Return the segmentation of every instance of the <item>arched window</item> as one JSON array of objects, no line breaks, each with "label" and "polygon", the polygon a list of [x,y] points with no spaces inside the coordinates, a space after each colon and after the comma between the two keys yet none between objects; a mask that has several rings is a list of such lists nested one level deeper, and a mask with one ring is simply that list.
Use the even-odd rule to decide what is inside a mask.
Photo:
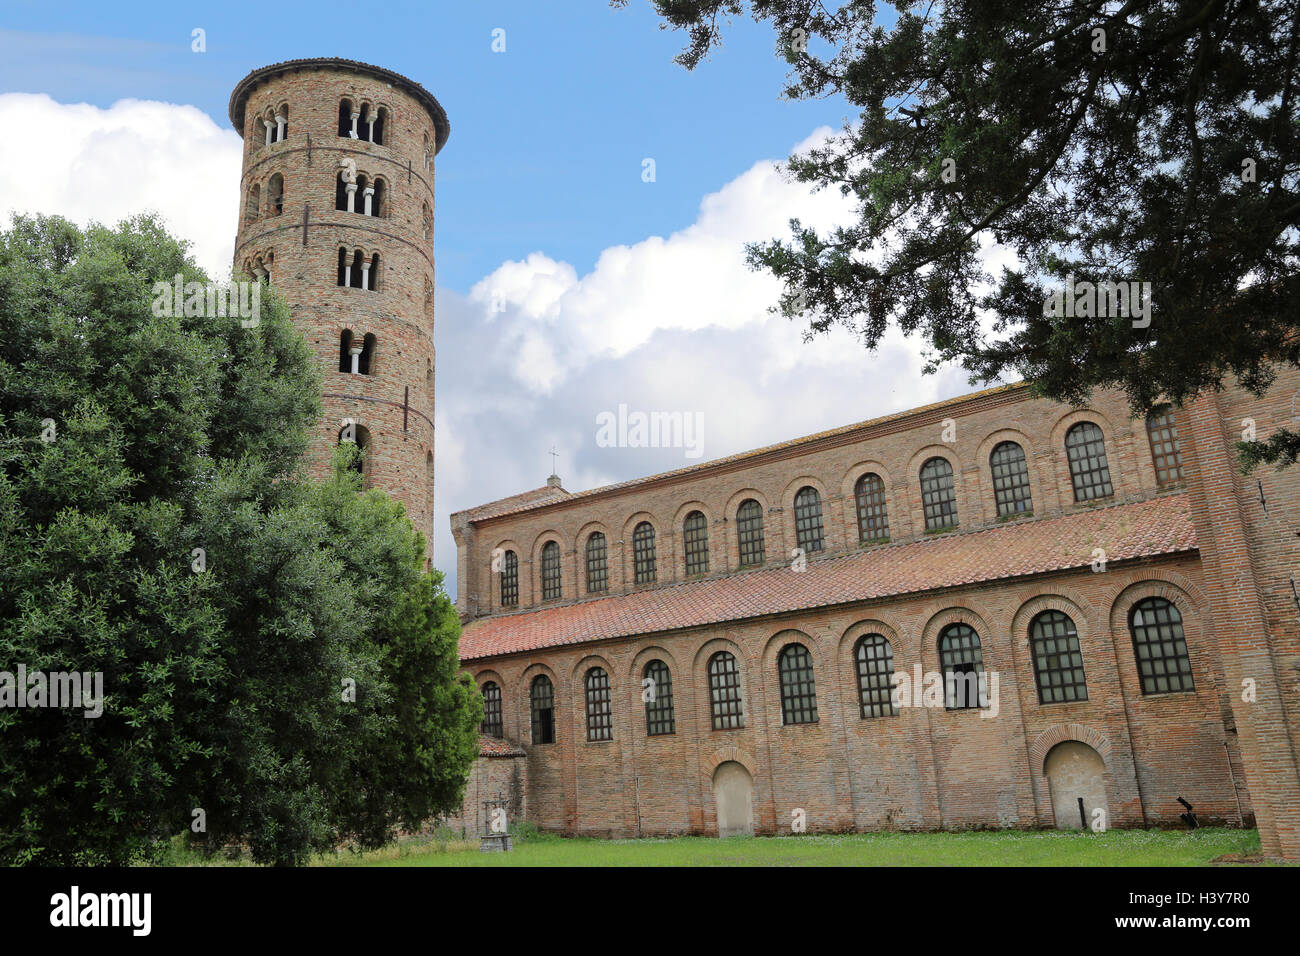
[{"label": "arched window", "polygon": [[607,741],[613,739],[610,688],[607,672],[602,667],[592,667],[586,672],[585,683],[587,729],[587,741]]},{"label": "arched window", "polygon": [[985,685],[981,643],[978,634],[966,623],[954,623],[944,628],[939,637],[939,651],[945,686],[945,707],[950,710],[975,708],[985,705],[987,696]]},{"label": "arched window", "polygon": [[284,208],[284,182],[282,174],[277,172],[270,177],[268,185],[268,193],[269,215],[274,216],[282,215]]},{"label": "arched window", "polygon": [[385,216],[386,202],[386,186],[384,180],[376,178],[370,188],[373,196],[367,197],[364,211],[366,215],[381,217]]},{"label": "arched window", "polygon": [[714,730],[738,729],[744,726],[739,674],[735,656],[728,652],[720,651],[711,656],[708,666],[712,726]]},{"label": "arched window", "polygon": [[260,185],[254,184],[249,191],[246,209],[246,218],[249,222],[256,221],[260,215],[261,194]]},{"label": "arched window", "polygon": [[344,329],[340,336],[340,346],[339,371],[343,373],[350,373],[354,371],[355,359],[352,353],[353,335],[351,329]]},{"label": "arched window", "polygon": [[426,171],[431,170],[433,162],[433,145],[429,136],[426,132],[423,136],[424,156],[424,167]]},{"label": "arched window", "polygon": [[1194,681],[1180,613],[1175,605],[1163,598],[1153,597],[1144,600],[1135,605],[1130,615],[1130,628],[1143,695],[1194,691]]},{"label": "arched window", "polygon": [[1171,406],[1163,405],[1152,411],[1147,417],[1146,424],[1157,480],[1162,488],[1182,482],[1183,476],[1179,440]]},{"label": "arched window", "polygon": [[350,99],[344,99],[340,101],[338,135],[343,137],[358,138],[357,123],[359,119],[359,113]]},{"label": "arched window", "polygon": [[369,141],[377,145],[383,145],[385,136],[388,112],[386,108],[367,106],[364,121],[364,125]]},{"label": "arched window", "polygon": [[806,553],[820,552],[824,548],[824,540],[820,492],[810,486],[805,486],[799,490],[794,499],[795,526],[797,545]]},{"label": "arched window", "polygon": [[277,129],[276,142],[282,142],[286,140],[289,132],[289,107],[283,103],[276,113],[274,119],[277,124]]},{"label": "arched window", "polygon": [[371,369],[374,353],[376,341],[374,334],[368,333],[362,338],[362,349],[358,357],[357,368],[358,374],[367,375],[371,374]]},{"label": "arched window", "polygon": [[737,528],[739,559],[740,566],[745,567],[764,564],[765,557],[762,506],[755,499],[747,499],[739,505],[737,512]]},{"label": "arched window", "polygon": [[425,241],[431,241],[433,237],[433,219],[431,210],[426,200],[422,205],[422,236]]},{"label": "arched window", "polygon": [[1021,446],[1017,442],[1007,441],[997,444],[989,457],[998,515],[1002,517],[1031,513],[1033,509],[1029,474],[1025,455]]},{"label": "arched window", "polygon": [[935,457],[924,462],[920,472],[920,481],[926,530],[940,530],[955,527],[958,523],[958,519],[952,466],[945,458]]},{"label": "arched window", "polygon": [[608,587],[607,546],[605,535],[601,532],[594,532],[588,536],[586,544],[586,587],[588,593],[597,593],[606,591]]},{"label": "arched window", "polygon": [[669,735],[675,733],[675,724],[671,672],[664,661],[656,659],[649,662],[644,669],[642,686],[645,705],[647,736]]},{"label": "arched window", "polygon": [[481,690],[484,706],[484,715],[479,732],[489,736],[503,737],[502,700],[501,689],[494,681],[488,681],[483,685]]},{"label": "arched window", "polygon": [[1087,421],[1078,423],[1068,430],[1065,441],[1067,454],[1076,502],[1083,502],[1112,496],[1113,492],[1102,430],[1094,423]]},{"label": "arched window", "polygon": [[338,443],[341,445],[347,442],[355,443],[360,454],[354,459],[352,467],[365,479],[364,486],[369,487],[370,467],[370,451],[371,439],[370,434],[365,427],[354,423],[349,419],[344,419],[345,423],[338,433]]},{"label": "arched window", "polygon": [[361,288],[373,291],[378,291],[380,272],[380,258],[378,253],[374,253],[368,262],[363,260],[361,264]]},{"label": "arched window", "polygon": [[347,178],[349,172],[341,169],[336,178],[336,211],[354,211],[358,186],[357,182],[349,182]]},{"label": "arched window", "polygon": [[688,514],[684,522],[685,571],[688,576],[707,573],[709,569],[708,538],[707,520],[702,512],[696,510]]},{"label": "arched window", "polygon": [[894,664],[891,644],[882,634],[875,633],[865,635],[857,641],[854,651],[859,693],[861,718],[892,716],[897,713],[892,697]]},{"label": "arched window", "polygon": [[353,275],[354,271],[354,262],[345,248],[340,247],[338,253],[338,262],[337,285],[341,287],[350,287],[355,284]]},{"label": "arched window", "polygon": [[561,573],[561,556],[559,544],[554,541],[548,541],[542,548],[541,559],[542,600],[558,600],[562,596]]},{"label": "arched window", "polygon": [[502,558],[500,587],[501,595],[501,604],[505,607],[513,607],[518,605],[519,592],[518,587],[518,561],[516,553],[512,550],[506,550]]},{"label": "arched window", "polygon": [[783,648],[778,658],[778,670],[780,682],[783,725],[818,722],[814,672],[810,653],[805,646],[799,643],[792,643]]},{"label": "arched window", "polygon": [[547,675],[539,675],[532,680],[530,688],[530,704],[532,744],[550,744],[555,743],[554,692],[552,683]]},{"label": "arched window", "polygon": [[888,541],[889,531],[885,488],[882,479],[874,473],[868,473],[861,476],[856,483],[854,492],[860,544]]},{"label": "arched window", "polygon": [[1037,615],[1031,623],[1030,634],[1037,687],[1040,704],[1046,704],[1088,700],[1088,694],[1079,641],[1074,623],[1069,616],[1058,610],[1048,610]]},{"label": "arched window", "polygon": [[638,585],[656,582],[655,530],[649,522],[642,521],[635,527],[633,535],[634,567],[634,582]]}]

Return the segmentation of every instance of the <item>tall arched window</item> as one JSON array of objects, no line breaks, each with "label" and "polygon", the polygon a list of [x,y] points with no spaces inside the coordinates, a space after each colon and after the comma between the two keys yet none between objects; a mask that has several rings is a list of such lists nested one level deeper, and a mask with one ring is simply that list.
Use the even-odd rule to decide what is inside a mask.
[{"label": "tall arched window", "polygon": [[1113,493],[1103,433],[1094,422],[1086,421],[1075,424],[1068,430],[1065,441],[1075,500],[1081,502],[1108,497]]},{"label": "tall arched window", "polygon": [[986,702],[986,694],[981,642],[975,630],[965,623],[953,623],[944,628],[939,637],[939,651],[945,686],[945,706],[949,710],[978,708]]},{"label": "tall arched window", "polygon": [[1079,641],[1074,623],[1069,616],[1059,610],[1048,610],[1037,615],[1030,624],[1030,639],[1032,647],[1036,681],[1040,704],[1046,704],[1088,700],[1088,694]]},{"label": "tall arched window", "polygon": [[496,737],[503,737],[502,698],[500,687],[494,681],[488,681],[483,685],[481,690],[484,706],[484,715],[480,730],[485,735]]},{"label": "tall arched window", "polygon": [[1146,419],[1146,424],[1157,480],[1162,488],[1182,482],[1183,476],[1179,439],[1172,409],[1169,405],[1163,405],[1152,411]]},{"label": "tall arched window", "polygon": [[649,522],[643,521],[636,525],[633,535],[634,569],[634,582],[638,585],[656,582],[655,530]]},{"label": "tall arched window", "polygon": [[819,492],[811,486],[805,486],[799,490],[794,499],[794,507],[796,538],[798,547],[807,553],[820,552],[824,546],[824,539],[821,500]]},{"label": "tall arched window", "polygon": [[737,509],[737,530],[739,561],[741,567],[756,566],[764,563],[765,555],[762,507],[755,499],[745,499]]},{"label": "tall arched window", "polygon": [[1033,511],[1029,474],[1025,455],[1021,446],[1017,442],[1003,441],[995,447],[989,457],[998,516],[1005,517],[1029,513]]},{"label": "tall arched window", "polygon": [[355,211],[356,195],[358,187],[357,183],[347,181],[347,170],[340,170],[336,177],[336,211]]},{"label": "tall arched window", "polygon": [[561,556],[559,544],[552,540],[544,544],[541,555],[542,600],[559,600],[562,595],[561,572]]},{"label": "tall arched window", "polygon": [[585,679],[587,734],[588,741],[607,741],[613,739],[610,688],[607,672],[599,666],[588,669]]},{"label": "tall arched window", "polygon": [[261,194],[260,185],[254,184],[249,191],[246,207],[246,218],[248,222],[256,221],[260,215]]},{"label": "tall arched window", "polygon": [[587,539],[585,551],[586,577],[586,587],[588,593],[597,593],[606,591],[608,587],[607,546],[605,534],[597,531],[590,534]]},{"label": "tall arched window", "polygon": [[675,733],[675,722],[671,673],[665,661],[655,659],[646,664],[643,673],[643,697],[645,705],[647,736],[669,735]]},{"label": "tall arched window", "polygon": [[363,210],[364,214],[376,217],[384,217],[386,210],[386,185],[384,179],[376,178],[370,186],[371,193],[364,205]]},{"label": "tall arched window", "polygon": [[738,729],[744,726],[743,710],[738,669],[736,659],[730,652],[720,651],[711,656],[708,666],[712,726],[714,730]]},{"label": "tall arched window", "polygon": [[351,443],[356,445],[359,453],[353,460],[352,465],[353,469],[363,476],[363,487],[369,487],[370,471],[370,453],[371,437],[368,431],[364,426],[356,424],[349,419],[345,419],[346,424],[341,428],[338,434],[338,444]]},{"label": "tall arched window", "polygon": [[885,541],[889,539],[889,530],[885,489],[883,481],[878,474],[868,473],[861,476],[856,483],[854,492],[860,544],[865,544]]},{"label": "tall arched window", "polygon": [[815,680],[811,655],[805,646],[799,643],[792,643],[783,648],[778,658],[778,670],[780,682],[783,725],[818,722]]},{"label": "tall arched window", "polygon": [[532,744],[553,744],[555,739],[554,692],[552,683],[547,675],[539,675],[532,680],[530,688],[530,704]]},{"label": "tall arched window", "polygon": [[688,514],[684,522],[683,532],[685,556],[685,571],[688,576],[707,573],[709,569],[708,540],[707,520],[702,512],[696,510]]},{"label": "tall arched window", "polygon": [[269,215],[274,216],[282,215],[284,208],[284,180],[282,174],[277,172],[270,177],[268,184],[268,193]]},{"label": "tall arched window", "polygon": [[373,360],[376,341],[374,334],[368,333],[362,338],[362,349],[358,357],[357,366],[358,373],[364,375],[370,375]]},{"label": "tall arched window", "polygon": [[274,119],[277,124],[277,131],[276,142],[282,142],[286,140],[289,132],[289,108],[286,104],[282,104],[276,113]]},{"label": "tall arched window", "polygon": [[924,463],[920,472],[920,482],[926,530],[947,529],[958,525],[958,519],[952,465],[943,457],[933,457]]},{"label": "tall arched window", "polygon": [[344,329],[340,336],[339,372],[350,373],[354,371],[354,357],[352,353],[353,335],[351,329]]},{"label": "tall arched window", "polygon": [[357,138],[357,128],[356,124],[359,119],[359,113],[350,99],[344,99],[340,101],[339,114],[338,135],[344,137]]},{"label": "tall arched window", "polygon": [[1153,597],[1139,602],[1130,613],[1130,629],[1143,695],[1194,691],[1194,681],[1180,613],[1175,605],[1163,598]]},{"label": "tall arched window", "polygon": [[518,605],[519,596],[518,577],[518,560],[515,550],[506,550],[502,558],[500,587],[501,595],[501,604],[505,607],[513,607]]},{"label": "tall arched window", "polygon": [[865,719],[873,717],[892,716],[897,713],[892,697],[894,664],[891,644],[882,634],[873,633],[865,635],[856,642],[854,654],[858,685],[861,717]]}]

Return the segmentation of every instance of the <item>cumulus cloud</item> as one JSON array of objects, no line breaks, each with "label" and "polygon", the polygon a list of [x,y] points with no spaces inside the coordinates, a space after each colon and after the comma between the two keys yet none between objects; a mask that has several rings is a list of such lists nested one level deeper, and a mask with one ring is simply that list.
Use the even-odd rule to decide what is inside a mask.
[{"label": "cumulus cloud", "polygon": [[9,132],[0,139],[0,214],[7,222],[10,213],[58,213],[82,225],[92,220],[111,225],[147,209],[159,212],[173,233],[189,240],[197,263],[214,276],[225,276],[230,270],[236,224],[242,142],[233,130],[220,128],[208,115],[195,107],[143,100],[121,100],[106,109],[87,104],[60,104],[44,94],[0,93],[0,128]]},{"label": "cumulus cloud", "polygon": [[[851,208],[835,191],[815,194],[781,176],[774,161],[764,159],[702,199],[696,219],[672,234],[607,248],[585,274],[543,251],[498,266],[465,294],[437,288],[437,399],[435,559],[455,594],[455,550],[448,526],[449,513],[544,484],[554,446],[566,488],[580,490],[672,469],[937,400],[969,390],[962,372],[922,376],[918,345],[891,332],[871,354],[843,330],[803,343],[801,326],[767,312],[779,291],[774,279],[745,266],[744,243],[787,234],[791,216],[824,229],[851,219]],[[84,104],[61,104],[44,95],[0,94],[0,128],[22,133],[0,138],[0,217],[11,211],[60,213],[75,221],[112,223],[148,208],[160,212],[174,233],[191,241],[197,261],[214,276],[229,270],[238,209],[240,138],[194,107],[127,99],[104,109]],[[685,448],[601,447],[596,419],[623,404],[633,411],[697,414],[702,424],[702,458],[688,458]],[[820,128],[797,148],[819,142],[831,131]],[[456,243],[452,232],[442,231],[439,246]]]}]

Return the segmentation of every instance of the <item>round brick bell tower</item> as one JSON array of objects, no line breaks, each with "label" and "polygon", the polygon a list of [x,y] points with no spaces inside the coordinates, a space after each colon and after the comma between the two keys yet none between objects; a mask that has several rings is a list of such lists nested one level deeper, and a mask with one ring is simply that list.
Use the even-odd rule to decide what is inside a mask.
[{"label": "round brick bell tower", "polygon": [[228,108],[231,121],[244,140],[239,224],[234,255],[235,272],[268,280],[289,303],[295,323],[317,356],[323,377],[323,419],[317,424],[312,450],[312,472],[319,477],[326,475],[333,450],[343,437],[353,436],[365,452],[366,485],[384,490],[403,505],[416,528],[426,536],[426,557],[432,556],[434,413],[434,158],[449,136],[449,122],[439,102],[419,84],[389,70],[343,58],[289,60],[253,71],[234,88]]}]

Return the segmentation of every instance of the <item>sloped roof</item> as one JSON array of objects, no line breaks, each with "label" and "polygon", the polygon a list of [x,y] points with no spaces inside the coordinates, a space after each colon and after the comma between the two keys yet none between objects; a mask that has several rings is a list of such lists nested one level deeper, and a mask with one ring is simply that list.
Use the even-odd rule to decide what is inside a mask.
[{"label": "sloped roof", "polygon": [[1179,493],[1051,518],[1037,519],[964,533],[960,532],[811,561],[803,572],[777,567],[475,620],[465,626],[459,643],[462,661],[832,606],[1091,565],[1094,548],[1104,548],[1109,563],[1193,550],[1198,546],[1186,495]]},{"label": "sloped roof", "polygon": [[480,734],[479,738],[480,750],[480,756],[487,757],[506,757],[525,756],[526,752],[522,748],[503,739]]}]

